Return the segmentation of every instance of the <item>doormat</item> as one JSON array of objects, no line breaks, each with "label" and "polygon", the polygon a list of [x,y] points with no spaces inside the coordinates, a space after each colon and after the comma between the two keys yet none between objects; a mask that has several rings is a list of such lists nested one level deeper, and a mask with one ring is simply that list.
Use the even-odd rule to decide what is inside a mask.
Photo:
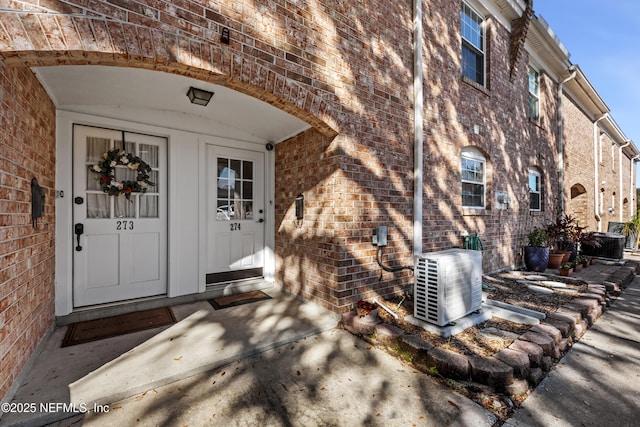
[{"label": "doormat", "polygon": [[168,325],[176,323],[176,319],[170,307],[162,307],[160,308],[147,310],[99,319],[75,323],[69,326],[64,337],[61,347],[65,347],[112,337]]},{"label": "doormat", "polygon": [[211,305],[217,310],[236,306],[255,302],[263,300],[271,299],[271,297],[265,293],[257,290],[244,293],[233,295],[220,297],[208,300]]}]

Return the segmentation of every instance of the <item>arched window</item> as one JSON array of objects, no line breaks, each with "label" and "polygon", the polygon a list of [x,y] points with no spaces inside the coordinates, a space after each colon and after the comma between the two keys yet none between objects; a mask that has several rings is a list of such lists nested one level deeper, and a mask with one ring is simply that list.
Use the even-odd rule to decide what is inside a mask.
[{"label": "arched window", "polygon": [[529,188],[530,200],[530,211],[542,211],[542,195],[541,174],[539,170],[535,168],[529,168],[528,175]]},{"label": "arched window", "polygon": [[462,206],[468,208],[485,208],[486,180],[486,160],[484,156],[478,149],[471,147],[465,147],[462,151],[461,159],[462,193]]}]

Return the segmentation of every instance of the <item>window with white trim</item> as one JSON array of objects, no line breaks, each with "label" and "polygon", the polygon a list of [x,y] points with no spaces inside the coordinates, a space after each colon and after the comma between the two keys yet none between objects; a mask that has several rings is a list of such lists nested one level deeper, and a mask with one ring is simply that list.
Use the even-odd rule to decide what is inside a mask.
[{"label": "window with white trim", "polygon": [[462,2],[461,13],[462,56],[462,71],[463,75],[481,85],[485,85],[485,19],[464,2]]},{"label": "window with white trim", "polygon": [[472,147],[467,147],[462,150],[461,162],[462,190],[462,206],[468,208],[485,208],[486,178],[486,160],[480,151]]},{"label": "window with white trim", "polygon": [[529,189],[530,199],[530,211],[542,211],[542,201],[541,178],[541,174],[537,169],[530,168],[528,174]]},{"label": "window with white trim", "polygon": [[540,76],[538,71],[531,66],[529,66],[528,79],[529,77],[529,99],[528,114],[528,118],[536,122],[538,122],[540,118]]}]

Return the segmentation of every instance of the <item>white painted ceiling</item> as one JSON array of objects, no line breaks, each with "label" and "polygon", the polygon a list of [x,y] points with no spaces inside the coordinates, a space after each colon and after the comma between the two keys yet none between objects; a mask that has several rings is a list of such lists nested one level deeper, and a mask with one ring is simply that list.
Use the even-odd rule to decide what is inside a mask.
[{"label": "white painted ceiling", "polygon": [[[187,77],[162,72],[130,68],[99,66],[56,66],[52,67],[38,67],[33,69],[58,109],[99,115],[122,119],[131,119],[132,112],[144,122],[158,122],[152,124],[217,135],[263,142],[279,142],[310,127],[307,123],[264,102],[225,87],[192,79]],[[206,107],[191,104],[186,94],[190,86],[214,92],[213,98]]]}]

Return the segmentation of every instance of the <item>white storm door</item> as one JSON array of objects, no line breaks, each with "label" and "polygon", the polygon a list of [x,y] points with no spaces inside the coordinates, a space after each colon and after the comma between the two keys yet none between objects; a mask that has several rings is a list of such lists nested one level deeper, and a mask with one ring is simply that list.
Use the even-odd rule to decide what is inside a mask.
[{"label": "white storm door", "polygon": [[206,274],[207,284],[216,283],[252,277],[263,276],[264,250],[264,153],[222,147],[208,144],[206,149],[207,175],[207,252]]},{"label": "white storm door", "polygon": [[[79,125],[74,125],[73,140],[73,218],[74,222],[73,267],[73,299],[75,307],[119,301],[163,294],[167,293],[167,215],[166,138]],[[150,179],[155,185],[149,186],[146,193],[132,193],[129,200],[123,195],[114,196],[103,193],[99,181],[101,175],[89,170],[90,166],[98,163],[103,154],[114,147],[124,148],[126,152],[139,157],[151,167]],[[115,181],[136,180],[137,175],[135,171],[123,165],[115,168]]]}]

